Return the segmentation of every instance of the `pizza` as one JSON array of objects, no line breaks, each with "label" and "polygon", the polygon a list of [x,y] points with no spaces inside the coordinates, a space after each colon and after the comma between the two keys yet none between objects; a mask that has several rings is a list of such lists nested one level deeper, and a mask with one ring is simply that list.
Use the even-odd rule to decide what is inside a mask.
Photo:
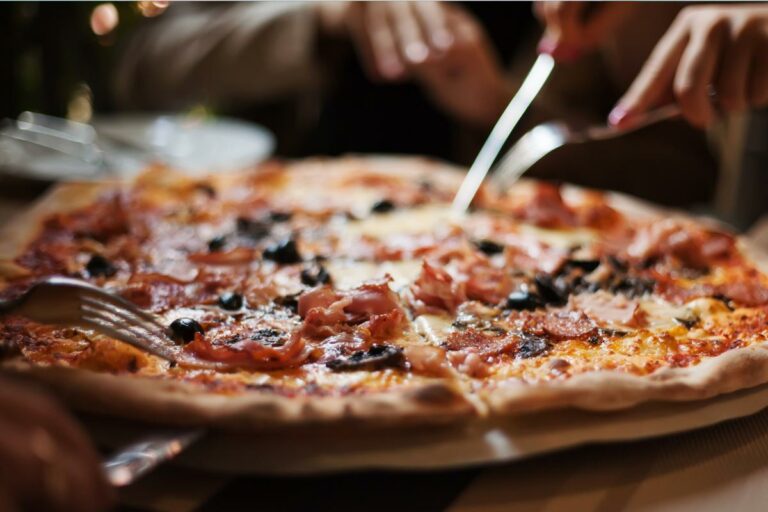
[{"label": "pizza", "polygon": [[418,158],[348,158],[265,163],[252,171],[192,178],[161,168],[149,169],[130,183],[64,184],[7,228],[1,244],[1,298],[16,298],[38,280],[54,274],[80,278],[112,291],[154,315],[168,330],[167,342],[180,356],[173,363],[83,327],[38,324],[14,312],[4,313],[0,327],[0,363],[5,370],[43,381],[75,406],[90,411],[174,424],[202,424],[255,429],[290,424],[357,422],[379,424],[458,422],[555,408],[620,409],[651,400],[696,400],[768,382],[768,279],[760,256],[738,237],[714,223],[655,208],[622,196],[537,181],[520,182],[507,191],[483,187],[468,214],[454,215],[448,206],[464,174],[446,165]]}]

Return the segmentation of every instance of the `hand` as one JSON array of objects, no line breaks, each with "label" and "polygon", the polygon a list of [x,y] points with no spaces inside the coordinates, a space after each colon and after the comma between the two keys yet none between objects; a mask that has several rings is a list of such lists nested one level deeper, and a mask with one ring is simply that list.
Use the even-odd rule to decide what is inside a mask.
[{"label": "hand", "polygon": [[83,432],[57,403],[45,396],[4,380],[0,380],[0,467],[4,468],[3,476],[0,480],[0,510],[94,511],[105,510],[112,501],[112,491],[106,482],[99,466],[99,457]]},{"label": "hand", "polygon": [[611,113],[608,121],[618,126],[630,124],[636,116],[661,105],[676,101],[687,121],[696,126],[705,127],[714,121],[718,110],[729,112],[768,105],[768,5],[738,5],[697,6],[684,8],[658,43],[630,88]]},{"label": "hand", "polygon": [[551,54],[557,61],[572,61],[603,43],[612,35],[637,7],[637,3],[627,2],[610,2],[600,3],[577,1],[545,1],[539,0],[534,3],[534,13],[545,26],[545,33],[539,47],[539,52]]},{"label": "hand", "polygon": [[364,67],[371,78],[380,81],[400,81],[410,79],[419,82],[434,101],[448,113],[466,122],[484,127],[493,123],[506,105],[510,92],[496,55],[481,26],[461,6],[440,2],[347,2],[340,4],[320,4],[322,26],[331,27],[346,26],[346,32],[353,42]]}]

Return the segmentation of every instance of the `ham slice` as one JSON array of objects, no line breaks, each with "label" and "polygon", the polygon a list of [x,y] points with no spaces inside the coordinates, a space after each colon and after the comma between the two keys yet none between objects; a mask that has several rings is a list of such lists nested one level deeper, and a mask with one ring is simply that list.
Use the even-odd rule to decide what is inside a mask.
[{"label": "ham slice", "polygon": [[638,301],[630,299],[623,295],[613,295],[603,291],[592,294],[573,296],[570,299],[569,309],[583,311],[588,317],[599,325],[611,327],[621,326],[634,327],[641,327],[645,325],[646,320],[644,312],[640,307]]}]

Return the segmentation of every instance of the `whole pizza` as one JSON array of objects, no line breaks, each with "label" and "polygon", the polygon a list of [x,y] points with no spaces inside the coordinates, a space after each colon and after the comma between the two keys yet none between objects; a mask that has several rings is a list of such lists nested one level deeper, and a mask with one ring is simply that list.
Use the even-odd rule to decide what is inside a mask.
[{"label": "whole pizza", "polygon": [[662,211],[619,196],[541,182],[523,182],[508,190],[482,189],[469,213],[454,216],[448,206],[464,174],[451,167],[422,159],[350,158],[268,163],[250,171],[195,179],[156,167],[130,183],[69,184],[61,186],[5,230],[0,253],[0,296],[16,298],[41,278],[58,275],[82,278],[116,293],[157,317],[185,362],[170,362],[83,327],[38,324],[14,312],[3,314],[0,327],[0,366],[45,382],[74,405],[86,410],[166,423],[258,428],[276,425],[357,421],[380,424],[454,422],[554,408],[620,409],[648,400],[698,400],[768,381],[768,278],[745,243],[716,224]]}]

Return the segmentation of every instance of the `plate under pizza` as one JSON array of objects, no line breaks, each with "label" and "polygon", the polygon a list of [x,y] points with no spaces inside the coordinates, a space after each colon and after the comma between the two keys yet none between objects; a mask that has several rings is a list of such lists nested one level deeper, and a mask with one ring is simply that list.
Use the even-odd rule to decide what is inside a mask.
[{"label": "plate under pizza", "polygon": [[508,190],[482,189],[469,213],[456,217],[447,207],[464,174],[459,169],[426,159],[351,157],[268,163],[244,172],[192,179],[161,168],[150,169],[131,183],[67,184],[59,187],[6,228],[0,247],[1,296],[7,299],[22,293],[37,280],[50,275],[76,276],[112,290],[157,316],[174,333],[171,342],[191,360],[222,363],[221,371],[174,364],[84,328],[41,325],[8,313],[0,326],[3,370],[40,380],[81,411],[154,423],[254,431],[319,426],[394,428],[440,424],[459,428],[541,412],[565,418],[575,410],[625,410],[647,402],[694,402],[768,383],[768,282],[766,257],[718,224],[659,209],[623,196],[528,180]]}]

